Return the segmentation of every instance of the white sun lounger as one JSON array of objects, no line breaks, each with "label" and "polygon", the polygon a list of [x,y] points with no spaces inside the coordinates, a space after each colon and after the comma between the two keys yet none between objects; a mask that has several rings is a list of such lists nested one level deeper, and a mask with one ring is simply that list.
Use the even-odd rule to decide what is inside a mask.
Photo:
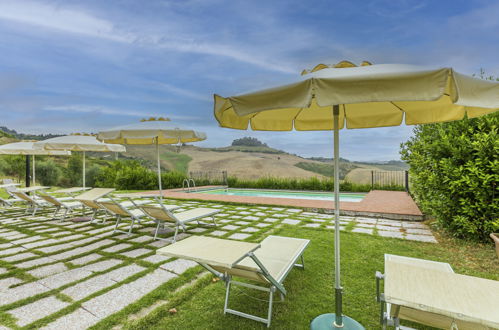
[{"label": "white sun lounger", "polygon": [[[199,224],[203,224],[199,220],[210,216],[213,222],[213,226],[216,226],[215,215],[221,211],[219,209],[203,208],[197,208],[183,212],[175,213],[169,212],[172,211],[161,204],[161,206],[142,206],[140,207],[143,211],[145,213],[156,221],[157,225],[154,236],[154,239],[166,240],[175,243],[180,226],[185,233],[187,223],[195,221]],[[163,228],[165,223],[171,223],[175,225],[175,232],[173,238],[162,238],[158,237],[158,232],[161,226]]]},{"label": "white sun lounger", "polygon": [[73,200],[74,201],[66,201],[47,194],[40,194],[39,196],[42,198],[47,202],[55,206],[57,208],[56,209],[53,215],[53,219],[56,219],[56,216],[58,212],[59,212],[61,208],[65,209],[65,211],[63,215],[60,219],[61,222],[65,220],[66,217],[68,212],[72,212],[74,209],[78,208],[82,208],[83,206],[81,202]]},{"label": "white sun lounger", "polygon": [[[383,327],[393,326],[397,329],[413,329],[399,325],[401,320],[407,320],[434,327],[445,329],[474,330],[499,329],[499,281],[491,280],[454,273],[449,264],[413,258],[385,254],[385,274],[376,273],[377,289],[377,299],[381,304],[381,310],[380,321]],[[384,279],[384,293],[382,294],[380,288],[380,279]]]},{"label": "white sun lounger", "polygon": [[[192,236],[183,240],[157,250],[158,254],[195,261],[226,283],[226,292],[224,308],[224,314],[229,313],[264,323],[269,327],[271,323],[273,295],[276,291],[280,293],[282,300],[287,293],[283,283],[290,271],[295,267],[304,268],[303,254],[310,241],[306,239],[276,236],[268,236],[260,244],[207,237],[203,236]],[[269,292],[269,300],[267,318],[257,316],[228,308],[231,284],[267,292]],[[261,285],[256,285],[233,280],[232,277],[237,277],[258,282]],[[301,258],[301,264],[296,263]]]},{"label": "white sun lounger", "polygon": [[28,213],[29,209],[30,205],[31,206],[32,212],[32,216],[34,216],[39,208],[40,208],[52,205],[43,199],[37,196],[32,197],[21,191],[15,191],[14,190],[13,195],[25,201],[28,205],[28,206],[25,213]]},{"label": "white sun lounger", "polygon": [[75,200],[79,201],[85,206],[89,208],[93,211],[90,221],[93,222],[98,211],[107,211],[101,207],[97,201],[101,200],[104,201],[108,201],[111,199],[104,199],[102,198],[114,191],[114,188],[94,188],[81,194],[77,196],[75,196]]},{"label": "white sun lounger", "polygon": [[[116,215],[116,224],[113,232],[121,232],[130,235],[133,229],[135,221],[141,222],[140,221],[146,214],[141,210],[137,208],[133,209],[129,209],[122,204],[112,200],[110,201],[99,201],[100,205],[109,212]],[[123,231],[118,229],[118,227],[123,218],[127,218],[131,219],[131,224],[128,231]],[[175,205],[162,205],[166,209],[173,210],[180,207]]]}]

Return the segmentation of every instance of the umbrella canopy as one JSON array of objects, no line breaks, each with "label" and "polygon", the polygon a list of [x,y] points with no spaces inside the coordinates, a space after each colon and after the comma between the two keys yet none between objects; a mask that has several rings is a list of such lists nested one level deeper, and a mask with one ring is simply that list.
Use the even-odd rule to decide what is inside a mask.
[{"label": "umbrella canopy", "polygon": [[304,75],[304,79],[296,83],[284,86],[227,98],[215,95],[215,116],[222,127],[246,129],[250,123],[253,130],[288,131],[293,130],[333,130],[333,105],[340,105],[339,121],[341,129],[346,121],[346,128],[364,128],[402,125],[405,114],[405,123],[409,125],[442,122],[462,119],[467,113],[468,119],[496,111],[499,103],[499,84],[474,78],[457,73],[450,68],[430,69],[418,66],[389,64],[354,67],[344,67],[341,63],[338,68],[320,65]]},{"label": "umbrella canopy", "polygon": [[38,149],[53,150],[87,151],[102,152],[125,152],[126,150],[124,146],[113,144],[107,144],[100,141],[94,136],[90,135],[66,135],[68,136],[63,136],[52,138],[34,143],[34,147]]},{"label": "umbrella canopy", "polygon": [[35,149],[33,145],[35,141],[21,141],[23,142],[18,142],[6,144],[0,146],[0,154],[21,155],[33,155],[33,183],[34,185],[36,180],[35,161],[35,155],[71,155],[71,151],[57,150],[45,150]]},{"label": "umbrella canopy", "polygon": [[71,155],[71,151],[59,150],[51,150],[35,149],[33,145],[35,143],[32,141],[24,141],[22,142],[18,142],[6,144],[0,146],[0,154],[23,155]]},{"label": "umbrella canopy", "polygon": [[138,123],[117,127],[99,132],[96,138],[107,143],[117,143],[135,145],[156,145],[157,161],[158,183],[160,194],[160,199],[162,199],[162,192],[161,173],[159,149],[159,144],[176,144],[200,141],[207,139],[205,133],[181,127],[170,122],[168,118],[153,118],[145,119]]},{"label": "umbrella canopy", "polygon": [[349,128],[364,128],[394,126],[401,125],[405,118],[405,123],[409,125],[442,122],[462,119],[466,115],[471,118],[494,112],[499,109],[499,84],[478,79],[457,73],[450,68],[428,68],[415,66],[391,64],[375,65],[365,62],[359,67],[346,60],[332,66],[321,64],[309,71],[302,72],[303,79],[296,83],[274,88],[226,98],[214,94],[214,114],[221,127],[246,130],[249,126],[254,130],[277,131],[303,130],[334,130],[335,256],[335,313],[320,315],[311,324],[311,329],[364,329],[358,322],[342,314],[342,294],[340,264],[339,204],[339,130],[345,126]]},{"label": "umbrella canopy", "polygon": [[201,141],[206,139],[205,133],[181,127],[172,123],[166,118],[152,118],[145,119],[138,123],[117,127],[99,132],[96,138],[107,143],[114,143],[138,145],[161,144],[170,144],[194,142]]},{"label": "umbrella canopy", "polygon": [[126,150],[125,146],[114,144],[107,144],[97,140],[95,136],[75,134],[76,135],[69,135],[52,138],[34,143],[34,149],[51,150],[82,151],[83,153],[83,187],[85,188],[86,184],[85,155],[85,151],[102,152],[125,152]]}]

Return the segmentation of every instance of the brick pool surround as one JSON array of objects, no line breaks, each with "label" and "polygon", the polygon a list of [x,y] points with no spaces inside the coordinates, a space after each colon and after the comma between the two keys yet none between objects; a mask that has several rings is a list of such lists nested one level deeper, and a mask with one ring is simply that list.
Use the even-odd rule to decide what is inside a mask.
[{"label": "brick pool surround", "polygon": [[[381,217],[391,219],[414,221],[424,221],[424,216],[412,198],[407,192],[395,191],[372,190],[359,202],[340,202],[340,213],[343,215]],[[324,212],[331,212],[335,208],[331,201],[304,199],[278,198],[270,197],[242,196],[236,196],[209,194],[190,192],[185,192],[180,189],[171,189],[169,190],[163,190],[163,197],[175,199],[183,199],[237,203],[245,204],[266,205],[296,207],[313,210],[320,210]],[[225,188],[221,186],[204,186],[197,189],[218,188]],[[158,194],[159,191],[142,192],[145,195],[154,194]]]}]

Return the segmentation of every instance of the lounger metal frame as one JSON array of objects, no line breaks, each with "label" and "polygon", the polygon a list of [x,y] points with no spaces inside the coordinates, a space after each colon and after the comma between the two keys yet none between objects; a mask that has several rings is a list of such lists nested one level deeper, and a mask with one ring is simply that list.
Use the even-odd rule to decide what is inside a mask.
[{"label": "lounger metal frame", "polygon": [[[62,207],[66,210],[62,216],[59,220],[62,222],[66,219],[68,212],[73,212],[74,209],[77,208],[81,207],[83,212],[83,206],[81,202],[75,200],[69,203],[73,203],[73,205],[69,205],[68,203],[69,202],[60,200],[53,196],[46,194],[40,194],[40,197],[44,199],[47,202],[53,204],[56,208],[55,212],[53,214],[53,220],[55,220],[58,212],[59,212]],[[75,203],[79,202],[79,205]]]},{"label": "lounger metal frame", "polygon": [[[385,281],[385,275],[379,271],[375,271],[376,287],[376,300],[380,305],[380,314],[379,321],[381,326],[383,330],[390,326],[394,327],[397,330],[417,330],[417,329],[405,326],[400,325],[400,321],[399,314],[401,307],[400,305],[393,306],[385,300],[385,296],[384,293],[381,293],[381,281]],[[432,261],[423,260],[426,262],[434,264],[439,264],[446,271],[450,272],[454,272],[451,266],[447,263]],[[420,260],[409,257],[397,256],[390,255],[391,257],[395,257],[401,260],[405,259],[408,260]],[[392,307],[395,310],[392,314]],[[385,255],[385,261],[387,256]]]},{"label": "lounger metal frame", "polygon": [[[198,225],[217,226],[215,219],[215,214],[220,212],[220,210],[213,209],[214,213],[206,215],[201,215],[197,217],[194,217],[188,221],[180,221],[175,215],[175,214],[166,208],[164,206],[162,203],[159,203],[162,210],[164,212],[173,220],[175,221],[175,232],[173,238],[164,238],[158,237],[159,229],[165,227],[166,220],[156,218],[152,214],[147,211],[147,207],[140,206],[139,208],[156,222],[157,224],[154,235],[154,240],[164,240],[172,243],[176,242],[177,235],[178,235],[179,228],[181,225],[184,233],[187,228],[185,222],[197,221]],[[211,217],[214,225],[212,225],[198,221],[198,220],[206,217]],[[149,208],[160,208],[155,206]]]},{"label": "lounger metal frame", "polygon": [[[136,220],[139,224],[142,216],[137,216],[133,214],[119,203],[112,199],[109,201],[99,203],[106,211],[114,213],[117,217],[115,227],[113,233],[117,232],[124,233],[128,235],[132,234],[133,227]],[[118,229],[119,224],[120,224],[123,217],[127,217],[131,219],[131,224],[129,230],[125,231]],[[116,207],[121,213],[117,212],[106,206],[106,203]],[[143,216],[148,216],[141,210],[140,210],[143,214]]]},{"label": "lounger metal frame", "polygon": [[[273,278],[263,264],[252,251],[243,256],[238,262],[247,257],[251,258],[256,264],[260,270],[262,276],[270,283],[270,287],[262,286],[236,281],[232,279],[232,275],[226,273],[222,273],[203,263],[198,263],[217,277],[225,281],[226,291],[224,306],[224,314],[228,313],[260,322],[266,324],[269,328],[271,324],[273,300],[274,293],[278,291],[281,296],[282,301],[287,294],[287,292],[283,285],[283,283],[291,270],[295,267],[302,269],[305,269],[304,259],[303,254],[309,243],[309,241],[299,252],[291,262],[281,277],[278,279]],[[264,318],[254,315],[229,308],[229,301],[230,289],[232,285],[240,286],[266,292],[269,292],[269,301],[268,305],[267,318]],[[296,263],[301,258],[301,264]]]}]

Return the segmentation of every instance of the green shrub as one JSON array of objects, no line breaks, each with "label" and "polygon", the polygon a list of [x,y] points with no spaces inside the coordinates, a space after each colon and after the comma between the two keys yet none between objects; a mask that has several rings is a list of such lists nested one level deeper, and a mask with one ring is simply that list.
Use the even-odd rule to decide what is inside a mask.
[{"label": "green shrub", "polygon": [[101,169],[101,166],[94,164],[87,169],[86,174],[86,186],[89,187],[94,187],[96,182],[97,176],[98,176]]},{"label": "green shrub", "polygon": [[15,177],[20,181],[25,179],[26,165],[26,156],[16,155],[2,155],[3,162],[3,166],[2,170],[4,174],[8,176]]},{"label": "green shrub", "polygon": [[70,186],[82,186],[83,180],[82,174],[83,172],[83,156],[81,152],[73,152],[69,158],[66,171],[66,176]]},{"label": "green shrub", "polygon": [[36,180],[44,186],[53,186],[58,184],[60,175],[61,175],[61,171],[55,162],[51,160],[47,160],[45,161],[38,161],[35,166],[36,170]]},{"label": "green shrub", "polygon": [[415,126],[414,131],[414,136],[401,146],[402,159],[409,163],[412,183],[412,190],[423,211],[434,216],[441,225],[451,231],[453,235],[459,237],[486,240],[489,233],[499,231],[499,193],[497,184],[499,176],[499,138],[498,134],[499,112],[482,117],[447,123]]},{"label": "green shrub", "polygon": [[[228,177],[228,183],[229,187],[238,188],[267,189],[305,190],[329,191],[333,191],[334,187],[334,180],[330,178],[325,179],[321,179],[314,177],[304,179],[286,178],[267,177],[261,178],[255,180],[241,179],[234,177]],[[356,184],[345,181],[340,183],[340,191],[359,192],[367,192],[371,190],[371,185],[367,184]]]},{"label": "green shrub", "polygon": [[101,170],[95,175],[95,187],[110,187],[122,190],[134,190],[138,189],[149,190],[157,188],[157,178],[156,173],[146,168],[137,160],[119,160],[112,162],[110,166],[101,168]]}]

